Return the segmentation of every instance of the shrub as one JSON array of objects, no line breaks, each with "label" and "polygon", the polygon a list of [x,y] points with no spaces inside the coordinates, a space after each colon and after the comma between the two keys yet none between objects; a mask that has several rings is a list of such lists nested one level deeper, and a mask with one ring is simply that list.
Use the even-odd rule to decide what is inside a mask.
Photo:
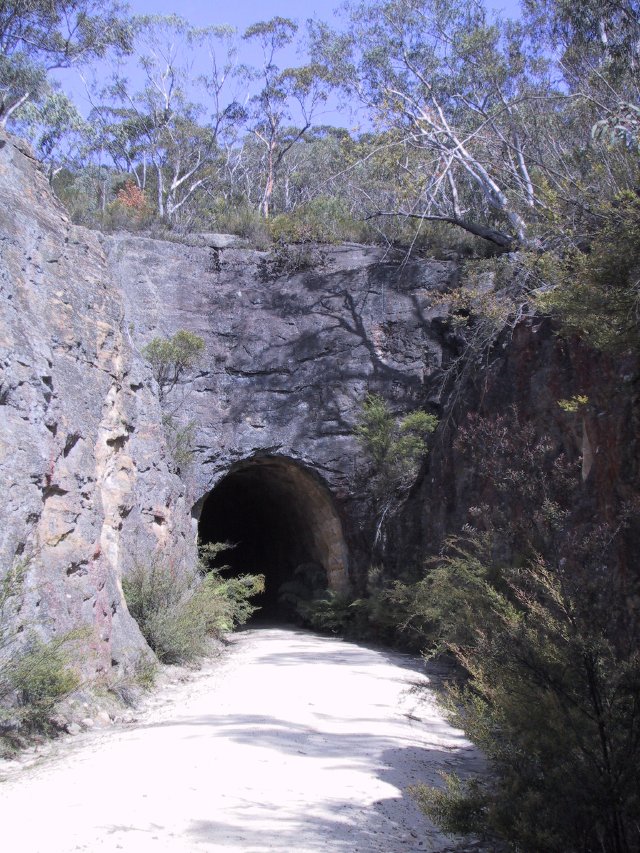
[{"label": "shrub", "polygon": [[13,566],[0,581],[0,732],[21,730],[31,734],[36,733],[52,734],[53,728],[51,718],[57,704],[79,687],[79,677],[71,666],[69,651],[73,643],[81,637],[81,632],[70,633],[47,642],[33,634],[26,640],[11,627],[19,610],[23,584],[28,562],[22,561]]},{"label": "shrub", "polygon": [[374,394],[368,394],[363,402],[355,434],[371,465],[367,488],[373,500],[376,531],[373,546],[373,550],[381,537],[385,520],[415,480],[421,463],[427,452],[426,436],[435,430],[438,422],[436,417],[419,409],[399,419],[391,411],[383,398]]},{"label": "shrub", "polygon": [[69,634],[46,643],[38,638],[32,638],[26,648],[11,662],[5,675],[9,688],[16,694],[17,708],[17,718],[22,726],[30,733],[37,732],[49,733],[52,729],[51,718],[57,704],[80,686],[80,680],[77,674],[71,667],[68,653],[69,645],[78,635]]},{"label": "shrub", "polygon": [[459,661],[463,678],[446,692],[451,719],[486,753],[492,771],[490,777],[469,783],[450,780],[445,791],[418,789],[418,800],[446,831],[461,831],[460,815],[468,821],[465,829],[497,838],[524,853],[629,853],[640,846],[640,703],[640,584],[617,566],[618,538],[638,509],[632,505],[611,510],[611,521],[585,530],[571,523],[572,478],[577,482],[577,468],[566,463],[544,436],[536,439],[527,425],[519,426],[515,417],[501,416],[489,422],[475,417],[461,441],[476,443],[468,465],[492,481],[498,510],[482,513],[476,521],[487,524],[483,533],[468,527],[466,539],[449,542],[442,557],[414,585],[396,586],[397,603],[407,610],[406,622],[420,632],[431,653],[447,651]]},{"label": "shrub", "polygon": [[258,266],[258,275],[263,282],[270,282],[285,276],[291,276],[305,271],[322,269],[327,266],[328,262],[327,252],[320,246],[310,241],[303,241],[299,243],[288,243],[280,238],[266,256],[260,259]]},{"label": "shrub", "polygon": [[270,231],[275,241],[281,240],[288,243],[294,243],[314,241],[321,243],[337,243],[342,241],[367,239],[372,236],[364,223],[354,220],[346,203],[337,197],[320,196],[288,213],[281,213],[270,220]]},{"label": "shrub", "polygon": [[552,287],[541,292],[538,297],[539,306],[557,316],[566,333],[579,333],[596,349],[618,352],[637,347],[640,336],[640,195],[636,192],[625,192],[601,207],[597,214],[588,242],[588,247],[577,248],[560,258],[547,254],[533,261],[533,267],[543,282]]},{"label": "shrub", "polygon": [[431,821],[449,835],[474,835],[484,823],[487,806],[487,798],[486,793],[477,779],[472,779],[466,782],[462,781],[456,774],[441,773],[445,788],[436,788],[419,785],[409,789],[421,809]]},{"label": "shrub", "polygon": [[115,199],[107,206],[105,219],[102,224],[105,229],[111,230],[120,229],[130,231],[135,231],[151,224],[154,218],[154,211],[148,201],[145,192],[141,189],[131,180],[126,180],[117,189]]},{"label": "shrub", "polygon": [[167,663],[190,663],[206,652],[209,637],[221,635],[246,621],[255,609],[249,600],[264,590],[264,577],[260,575],[248,575],[227,579],[222,577],[219,570],[205,570],[201,565],[189,572],[179,573],[157,559],[147,565],[137,565],[123,581],[123,588],[130,613],[136,620],[145,639],[160,661]]},{"label": "shrub", "polygon": [[363,402],[358,424],[355,433],[363,449],[372,462],[376,473],[385,480],[385,488],[405,488],[415,477],[419,464],[427,453],[426,436],[434,430],[437,424],[437,418],[421,410],[413,411],[399,420],[394,416],[383,398],[374,394],[368,394]]},{"label": "shrub", "polygon": [[[520,570],[504,571],[504,592],[498,591],[486,572],[464,593],[456,592],[468,605],[442,629],[441,638],[464,666],[469,679],[466,685],[449,690],[449,706],[454,721],[481,747],[493,765],[492,786],[485,786],[483,808],[473,811],[470,826],[476,832],[496,835],[523,851],[597,851],[627,853],[640,845],[640,781],[636,772],[640,759],[640,633],[630,603],[632,590],[615,575],[571,572],[540,560]],[[442,581],[432,586],[432,607],[441,612],[452,606],[450,590],[456,585],[464,557],[458,557],[449,589]],[[459,790],[437,796],[448,807],[465,798]],[[433,817],[434,795],[421,789],[420,797]]]},{"label": "shrub", "polygon": [[142,354],[150,363],[159,388],[159,394],[161,401],[173,390],[184,376],[186,372],[194,367],[202,355],[205,347],[204,341],[200,336],[185,330],[179,330],[170,338],[156,337],[142,349]]}]

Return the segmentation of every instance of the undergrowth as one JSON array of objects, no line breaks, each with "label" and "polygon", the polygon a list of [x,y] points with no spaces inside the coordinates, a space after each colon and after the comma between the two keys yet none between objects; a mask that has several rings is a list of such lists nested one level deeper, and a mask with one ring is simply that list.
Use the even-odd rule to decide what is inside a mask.
[{"label": "undergrowth", "polygon": [[23,742],[25,738],[37,735],[51,735],[58,729],[54,717],[58,704],[80,687],[80,677],[71,664],[73,647],[85,637],[82,631],[70,632],[47,641],[38,636],[34,626],[20,624],[19,619],[24,581],[29,562],[23,561],[13,566],[0,581],[0,740],[4,748],[9,750]]},{"label": "undergrowth", "polygon": [[149,564],[137,564],[123,581],[123,590],[130,613],[136,620],[145,639],[160,661],[164,663],[192,663],[205,654],[210,637],[221,638],[224,633],[245,622],[256,609],[250,600],[264,590],[264,575],[248,575],[227,578],[223,577],[224,569],[209,568],[209,561],[219,546],[207,546],[202,552],[202,559],[192,571],[179,572],[157,555]]}]

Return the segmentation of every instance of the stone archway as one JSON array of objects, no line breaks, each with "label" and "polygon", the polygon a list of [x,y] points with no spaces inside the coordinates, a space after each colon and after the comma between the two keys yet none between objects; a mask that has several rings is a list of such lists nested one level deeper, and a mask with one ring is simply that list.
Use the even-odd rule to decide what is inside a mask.
[{"label": "stone archway", "polygon": [[318,476],[290,458],[274,456],[255,456],[234,465],[207,496],[197,505],[199,539],[204,542],[228,541],[237,545],[222,555],[221,561],[229,565],[234,573],[261,572],[266,576],[265,594],[261,603],[263,615],[273,616],[278,614],[278,592],[282,584],[292,580],[295,573],[323,573],[328,589],[339,590],[347,588],[347,552],[340,520],[329,491]]}]

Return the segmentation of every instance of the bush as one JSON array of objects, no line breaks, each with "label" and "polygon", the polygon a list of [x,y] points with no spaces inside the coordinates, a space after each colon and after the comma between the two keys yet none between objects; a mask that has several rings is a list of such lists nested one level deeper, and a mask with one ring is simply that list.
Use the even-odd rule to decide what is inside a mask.
[{"label": "bush", "polygon": [[395,586],[396,603],[407,611],[406,625],[419,632],[432,653],[447,651],[459,661],[463,678],[446,693],[451,718],[482,749],[489,760],[491,776],[471,784],[452,781],[444,792],[419,789],[418,797],[428,814],[448,830],[461,831],[460,814],[476,834],[493,836],[523,853],[629,853],[640,848],[640,652],[640,583],[618,567],[618,538],[638,511],[632,504],[611,512],[611,521],[585,530],[572,524],[571,508],[576,493],[570,481],[578,482],[578,470],[561,457],[546,437],[536,438],[515,416],[473,420],[460,441],[475,445],[475,455],[467,460],[470,467],[491,480],[496,500],[491,514],[476,509],[483,533],[468,527],[466,539],[449,542],[443,555],[418,583]]},{"label": "bush", "polygon": [[282,277],[292,276],[305,271],[322,269],[326,267],[329,261],[325,250],[313,242],[305,241],[298,243],[288,243],[280,238],[266,256],[260,259],[258,266],[258,272],[260,279],[264,282],[270,282]]},{"label": "bush", "polygon": [[[571,572],[540,560],[522,569],[504,571],[504,593],[497,590],[487,569],[465,592],[456,591],[456,598],[466,599],[466,607],[444,627],[442,637],[468,673],[468,683],[449,690],[449,705],[453,720],[480,746],[491,762],[493,773],[492,787],[485,787],[484,807],[473,812],[472,830],[499,836],[521,851],[629,853],[640,845],[640,780],[636,771],[640,761],[640,634],[636,615],[629,606],[633,591],[615,575]],[[444,567],[456,571],[448,589],[442,579],[432,586],[434,610],[444,611],[452,606],[450,590],[456,587],[465,558],[461,556]],[[422,790],[421,797],[432,817],[434,800]],[[453,807],[461,792],[446,793],[446,802]]]},{"label": "bush", "polygon": [[229,200],[219,199],[215,203],[207,224],[208,228],[214,227],[221,232],[234,234],[245,238],[254,249],[261,251],[268,249],[272,242],[268,222],[261,216],[260,212],[250,206],[244,201],[237,199],[230,204]]},{"label": "bush", "polygon": [[373,464],[375,475],[382,478],[384,491],[405,488],[411,484],[417,473],[419,465],[427,451],[426,436],[435,430],[438,422],[436,417],[421,410],[417,410],[399,419],[394,416],[383,398],[374,394],[368,394],[363,402],[358,424],[355,433],[363,449]]},{"label": "bush", "polygon": [[393,605],[384,582],[382,572],[377,566],[368,571],[367,595],[355,598],[352,594],[327,589],[326,571],[316,564],[303,564],[294,571],[293,578],[281,586],[279,592],[279,601],[294,620],[305,626],[323,633],[330,633],[361,640],[373,640],[395,644],[398,639],[398,624],[401,620],[400,612]]},{"label": "bush", "polygon": [[270,230],[274,240],[294,243],[314,241],[321,243],[337,243],[352,240],[358,241],[370,239],[374,236],[365,223],[354,219],[346,203],[337,197],[320,196],[297,208],[292,213],[282,213],[274,217],[270,222]]},{"label": "bush", "polygon": [[533,260],[533,267],[543,282],[552,285],[552,289],[542,291],[537,298],[539,306],[557,316],[566,333],[578,333],[596,349],[618,352],[637,347],[640,336],[640,195],[636,192],[625,192],[603,206],[597,213],[587,247],[575,249],[562,259],[549,254]]},{"label": "bush", "polygon": [[58,703],[79,687],[79,677],[70,664],[69,650],[74,641],[80,638],[81,633],[71,633],[46,642],[32,634],[26,641],[22,635],[9,628],[19,611],[23,583],[27,565],[26,561],[14,565],[0,581],[0,732],[21,730],[30,734],[37,733],[51,734],[54,728],[51,718]]},{"label": "bush", "polygon": [[246,575],[225,580],[218,570],[206,570],[201,566],[190,572],[178,573],[157,559],[149,565],[138,565],[123,581],[123,588],[130,613],[136,620],[145,639],[160,661],[167,663],[190,663],[205,654],[210,636],[219,637],[239,624],[243,624],[256,609],[250,602],[251,598],[264,590],[264,579],[263,575]]},{"label": "bush", "polygon": [[13,714],[28,733],[40,732],[49,734],[52,729],[51,718],[58,703],[80,686],[80,680],[76,672],[71,668],[68,652],[69,644],[78,636],[67,634],[48,643],[34,637],[16,659],[9,664],[5,676],[9,689],[16,695],[17,707],[17,715]]},{"label": "bush", "polygon": [[445,788],[432,788],[422,785],[415,786],[409,789],[421,809],[431,821],[449,835],[474,835],[484,823],[487,807],[487,796],[478,780],[474,778],[465,783],[455,774],[441,773]]}]

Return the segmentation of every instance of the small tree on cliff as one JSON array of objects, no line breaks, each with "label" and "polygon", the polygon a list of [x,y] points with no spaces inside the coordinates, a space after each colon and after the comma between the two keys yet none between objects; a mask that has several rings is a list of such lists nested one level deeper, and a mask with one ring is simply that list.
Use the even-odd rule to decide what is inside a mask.
[{"label": "small tree on cliff", "polygon": [[204,341],[200,336],[185,330],[180,330],[170,338],[156,337],[142,349],[143,356],[151,363],[154,378],[158,384],[160,401],[164,402],[167,396],[179,383],[187,371],[193,368],[201,357],[205,347]]},{"label": "small tree on cliff", "polygon": [[[142,351],[143,355],[151,364],[154,377],[158,384],[160,404],[164,403],[168,395],[180,382],[188,371],[194,368],[204,351],[205,345],[202,338],[187,330],[180,330],[170,338],[155,337]],[[163,423],[169,451],[178,473],[189,463],[192,456],[192,444],[195,432],[195,422],[191,420],[182,420],[176,416],[184,401],[184,395],[163,414]]]},{"label": "small tree on cliff", "polygon": [[417,410],[400,419],[394,416],[385,400],[378,395],[368,394],[364,400],[355,433],[363,450],[370,461],[373,475],[369,482],[376,507],[376,531],[374,546],[379,539],[384,521],[393,506],[414,481],[421,463],[427,452],[426,438],[436,427],[438,422],[435,416],[421,410]]}]

